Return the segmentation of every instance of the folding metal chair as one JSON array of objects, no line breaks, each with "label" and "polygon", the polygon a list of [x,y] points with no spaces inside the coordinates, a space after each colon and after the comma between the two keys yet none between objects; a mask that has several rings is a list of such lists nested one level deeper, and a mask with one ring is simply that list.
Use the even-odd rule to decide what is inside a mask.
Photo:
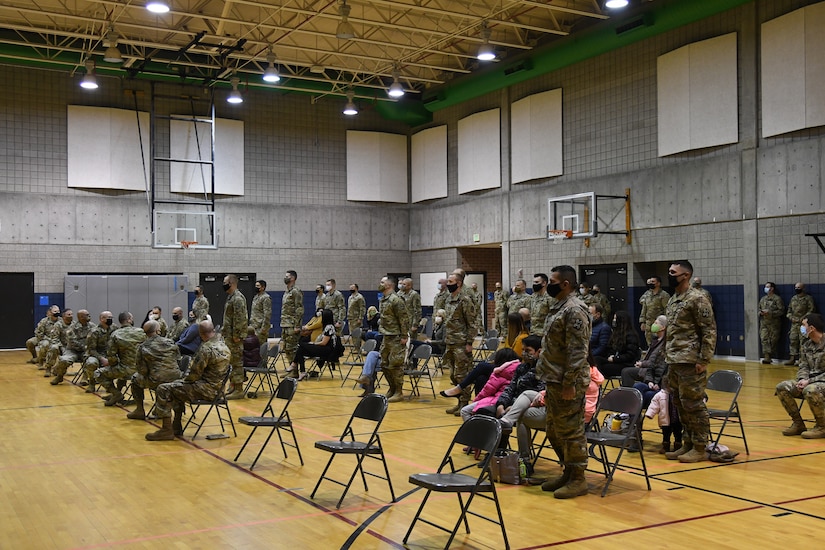
[{"label": "folding metal chair", "polygon": [[[347,365],[349,368],[343,379],[341,386],[342,388],[349,378],[353,370],[356,366],[363,367],[366,356],[371,352],[374,351],[377,346],[377,340],[371,339],[362,344],[359,350],[359,354],[360,359],[356,361],[349,361],[342,363],[342,368]],[[356,383],[353,387],[355,387]]]},{"label": "folding metal chair", "polygon": [[359,327],[351,330],[347,338],[347,341],[344,345],[346,350],[348,350],[350,360],[359,360],[358,358],[363,340],[362,339],[363,330]]},{"label": "folding metal chair", "polygon": [[[232,367],[229,366],[218,391],[213,400],[195,400],[190,403],[191,409],[191,413],[186,423],[183,428],[183,433],[191,424],[198,427],[192,437],[194,441],[213,409],[216,411],[220,424],[222,433],[225,433],[224,420],[223,415],[221,411],[226,411],[227,419],[231,426],[235,437],[237,434],[225,394],[225,389],[228,381],[231,375]],[[200,422],[196,420],[196,415],[202,406],[209,407]]]},{"label": "folding metal chair", "polygon": [[[551,448],[546,433],[546,429],[536,429],[533,433],[531,443],[532,466],[535,468],[538,460],[545,448]],[[598,429],[598,413],[602,398],[604,394],[604,386],[600,385],[597,399],[596,408],[592,416],[589,421],[585,423],[585,431],[588,432]],[[542,444],[539,445],[535,443],[537,434],[544,433]],[[545,460],[550,460],[556,462],[556,459],[545,457]]]},{"label": "folding metal chair", "polygon": [[[286,378],[279,383],[276,391],[271,396],[261,416],[245,416],[238,419],[241,424],[252,426],[252,430],[234,460],[236,463],[258,428],[271,428],[270,432],[260,449],[249,469],[252,470],[272,437],[273,433],[277,432],[284,456],[287,459],[286,445],[293,447],[297,451],[301,465],[304,464],[290,417],[287,409],[296,393],[297,385],[297,380],[290,378]],[[273,405],[275,399],[283,401],[283,406],[279,414],[275,416]],[[284,430],[292,434],[293,443],[285,442],[279,431]]]},{"label": "folding metal chair", "polygon": [[488,329],[486,333],[486,338],[498,338],[499,334],[499,331],[495,329]]},{"label": "folding metal chair", "polygon": [[[269,388],[270,395],[274,394],[276,384],[273,384],[272,378],[273,374],[280,384],[280,376],[278,375],[276,366],[278,361],[279,351],[278,347],[269,348],[267,344],[261,344],[261,360],[257,366],[253,367],[244,367],[244,371],[250,376],[244,391],[246,395],[257,397],[257,393],[261,388],[265,386]],[[257,381],[257,385],[252,389],[253,384]]]},{"label": "folding metal chair", "polygon": [[[467,515],[475,516],[500,526],[506,550],[510,548],[504,524],[500,505],[490,471],[490,460],[499,444],[502,430],[499,422],[492,417],[476,415],[460,426],[436,472],[415,474],[409,476],[409,482],[427,490],[403,540],[406,544],[418,520],[451,534],[444,548],[449,548],[455,537],[459,528],[463,522],[467,535],[470,531]],[[432,492],[456,493],[461,511],[460,516],[451,530],[428,519],[422,518],[421,514]],[[469,510],[476,496],[494,501],[498,520]],[[455,464],[467,462],[462,456],[464,446],[480,449],[485,455],[480,463],[474,462],[457,469]],[[461,493],[469,493],[465,503]]]},{"label": "folding metal chair", "polygon": [[[328,371],[332,379],[334,379],[335,370],[334,368],[335,364],[334,360],[317,358],[306,358],[314,360],[311,366],[307,368],[307,374],[308,378],[315,378],[319,380],[322,377],[324,370]],[[343,384],[343,376],[341,369],[337,369],[340,377]]]},{"label": "folding metal chair", "polygon": [[422,344],[414,348],[408,366],[411,366],[413,360],[418,360],[419,364],[418,368],[405,368],[403,374],[410,379],[411,389],[411,395],[416,395],[420,396],[419,386],[424,379],[430,384],[424,388],[430,388],[434,399],[435,395],[433,381],[430,374],[429,366],[429,362],[432,351],[431,345],[426,344]]},{"label": "folding metal chair", "polygon": [[493,338],[487,338],[483,341],[482,345],[475,349],[473,360],[476,363],[487,360],[497,349],[500,343],[497,337]]},{"label": "folding metal chair", "polygon": [[745,447],[746,454],[750,454],[745,434],[744,427],[738,403],[738,398],[743,382],[741,375],[737,371],[727,370],[721,370],[713,373],[707,378],[707,390],[713,392],[720,392],[716,395],[710,393],[708,403],[713,403],[718,395],[722,400],[728,397],[719,394],[730,394],[730,404],[725,408],[707,408],[710,420],[722,421],[715,439],[713,433],[713,425],[711,429],[710,438],[714,448],[718,445],[728,421],[739,424],[741,436],[729,435],[738,439],[742,439]]},{"label": "folding metal chair", "polygon": [[[604,395],[594,417],[598,418],[603,412],[623,413],[628,415],[628,421],[627,428],[618,433],[599,428],[598,420],[591,424],[593,429],[586,432],[586,438],[589,445],[589,453],[591,457],[602,465],[606,479],[605,485],[601,493],[602,498],[606,495],[609,486],[619,465],[624,452],[629,448],[631,442],[635,442],[639,450],[638,454],[640,458],[648,491],[651,489],[638,427],[641,414],[643,398],[640,392],[634,388],[620,387]],[[610,461],[607,452],[607,447],[619,448],[618,453],[614,461]],[[599,450],[599,454],[594,453],[597,446]]]},{"label": "folding metal chair", "polygon": [[[392,502],[396,501],[383,449],[378,431],[388,408],[387,397],[380,394],[370,394],[361,399],[339,439],[330,441],[315,441],[315,448],[331,453],[329,460],[310,496],[313,500],[322,481],[326,480],[343,486],[344,490],[336,506],[339,509],[357,473],[360,473],[365,490],[368,491],[366,475],[386,480],[389,486]],[[325,476],[335,457],[340,454],[355,455],[357,462],[355,468],[346,483]],[[375,473],[364,471],[363,462],[366,458],[371,458],[381,462],[385,473],[385,477]],[[365,424],[373,426],[367,441],[356,441],[355,434],[354,422],[359,429]]]}]

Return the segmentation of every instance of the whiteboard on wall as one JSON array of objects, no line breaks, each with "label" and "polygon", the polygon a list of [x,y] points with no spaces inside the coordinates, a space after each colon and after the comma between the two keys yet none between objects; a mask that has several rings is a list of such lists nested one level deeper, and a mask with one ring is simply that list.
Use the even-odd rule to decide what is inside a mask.
[{"label": "whiteboard on wall", "polygon": [[519,183],[539,178],[558,176],[563,174],[562,106],[562,89],[557,89],[532,95],[513,103],[511,107],[511,159],[512,183]]},{"label": "whiteboard on wall", "polygon": [[446,272],[432,272],[430,273],[421,273],[419,277],[419,292],[423,306],[427,306],[432,307],[434,303],[434,299],[438,291],[437,286],[439,279],[446,279],[447,276]]},{"label": "whiteboard on wall", "polygon": [[447,197],[448,193],[447,166],[447,126],[443,125],[418,132],[411,137],[411,190],[413,203],[431,199]]},{"label": "whiteboard on wall", "polygon": [[685,151],[738,142],[737,33],[730,33],[721,36],[688,45],[663,55],[657,59],[658,140],[659,157]]},{"label": "whiteboard on wall", "polygon": [[[136,116],[135,111],[97,107],[69,105],[67,109],[67,173],[68,187],[146,191],[150,164],[149,151],[149,113],[141,112]],[[143,146],[141,159],[141,137]]]},{"label": "whiteboard on wall", "polygon": [[408,203],[408,186],[407,169],[408,161],[406,136],[386,133],[348,130],[347,135],[347,201],[362,201]]},{"label": "whiteboard on wall", "polygon": [[[224,119],[215,119],[215,193],[221,195],[244,196],[244,121]],[[207,122],[193,122],[190,115],[171,115],[184,120],[171,119],[170,124],[170,156],[174,159],[184,159],[196,161],[210,161],[212,154],[212,124]],[[171,192],[201,194],[211,192],[211,166],[207,164],[176,162],[171,162],[170,167]]]},{"label": "whiteboard on wall", "polygon": [[500,134],[500,109],[494,109],[464,117],[458,123],[458,193],[462,194],[480,190],[501,188],[501,170],[500,157],[501,153]]}]

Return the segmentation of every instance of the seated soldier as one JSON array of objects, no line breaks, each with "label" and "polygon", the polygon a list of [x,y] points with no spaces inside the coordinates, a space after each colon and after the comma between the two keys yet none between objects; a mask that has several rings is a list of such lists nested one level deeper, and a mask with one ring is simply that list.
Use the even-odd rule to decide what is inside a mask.
[{"label": "seated soldier", "polygon": [[160,325],[158,321],[149,321],[142,327],[147,339],[138,345],[135,361],[135,372],[132,376],[132,394],[136,404],[135,410],[127,414],[128,419],[144,420],[146,416],[144,406],[144,389],[157,389],[159,384],[176,380],[182,377],[177,361],[179,355],[177,347],[172,340],[159,335]]},{"label": "seated soldier", "polygon": [[199,399],[208,400],[214,399],[223,384],[230,361],[230,350],[215,332],[213,324],[209,321],[202,321],[198,326],[202,344],[195,355],[190,369],[183,379],[161,384],[157,387],[155,411],[157,416],[162,422],[162,426],[158,431],[146,434],[145,438],[150,441],[172,440],[183,432],[181,419],[185,404]]},{"label": "seated soldier", "polygon": [[189,325],[181,307],[174,307],[172,313],[173,325],[169,327],[167,337],[174,342],[176,342],[184,331]]},{"label": "seated soldier", "polygon": [[54,377],[50,382],[51,385],[56,385],[62,382],[69,367],[75,362],[84,362],[86,358],[87,344],[87,339],[89,335],[96,326],[95,324],[90,322],[90,315],[87,310],[82,309],[78,311],[78,320],[70,325],[66,332],[66,343],[64,351],[60,356],[54,369]]},{"label": "seated soldier", "polygon": [[56,368],[59,357],[62,355],[68,344],[68,331],[73,321],[73,313],[71,309],[66,309],[63,313],[60,320],[54,323],[49,329],[47,337],[47,350],[45,356],[45,370],[44,377],[48,377],[52,375],[52,370]]},{"label": "seated soldier", "polygon": [[86,358],[83,364],[83,368],[88,384],[86,389],[86,393],[95,393],[95,384],[94,373],[97,368],[108,366],[108,360],[107,355],[109,339],[113,331],[113,314],[109,311],[102,311],[99,317],[99,323],[90,333],[87,338],[86,347]]},{"label": "seated soldier", "polygon": [[35,329],[34,336],[26,341],[26,347],[33,357],[26,362],[34,365],[38,363],[38,347],[46,338],[47,332],[52,323],[58,319],[59,315],[59,307],[53,304],[47,311],[46,316],[39,321]]},{"label": "seated soldier", "polygon": [[[792,420],[792,425],[782,431],[783,436],[792,436],[801,435],[802,438],[811,439],[825,438],[825,367],[825,321],[821,314],[810,313],[803,317],[800,328],[803,339],[797,373],[795,379],[781,382],[776,386],[776,393],[780,401]],[[795,399],[802,398],[808,405],[815,419],[815,426],[808,431],[801,415]]]},{"label": "seated soldier", "polygon": [[[133,326],[133,315],[129,312],[121,312],[119,316],[120,327],[112,333],[107,353],[108,365],[98,368],[94,373],[94,380],[104,388],[110,394],[103,405],[112,406],[124,399],[121,391],[130,377],[135,373],[135,363],[138,345],[144,341],[146,336],[143,330]],[[117,379],[117,388],[114,384]]]}]

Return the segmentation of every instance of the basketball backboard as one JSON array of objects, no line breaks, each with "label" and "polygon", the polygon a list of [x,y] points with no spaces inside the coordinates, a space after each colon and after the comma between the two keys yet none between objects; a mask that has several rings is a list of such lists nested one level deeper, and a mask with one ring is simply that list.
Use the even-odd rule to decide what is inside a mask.
[{"label": "basketball backboard", "polygon": [[183,242],[196,243],[189,246],[189,248],[201,248],[212,249],[217,248],[217,232],[215,212],[175,211],[166,211],[154,210],[154,248],[181,248]]},{"label": "basketball backboard", "polygon": [[597,223],[596,198],[595,191],[548,198],[548,214],[547,239],[552,238],[551,231],[563,230],[572,232],[571,238],[588,238],[597,236]]}]

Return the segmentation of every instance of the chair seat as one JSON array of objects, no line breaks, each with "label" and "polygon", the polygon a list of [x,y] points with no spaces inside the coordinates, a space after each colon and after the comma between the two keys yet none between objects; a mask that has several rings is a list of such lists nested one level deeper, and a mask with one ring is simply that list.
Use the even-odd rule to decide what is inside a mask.
[{"label": "chair seat", "polygon": [[[479,477],[458,473],[422,473],[410,475],[409,480],[411,484],[417,485],[436,492],[466,492],[472,489],[477,481]],[[487,492],[492,491],[490,481],[485,481],[478,485],[478,491]]]},{"label": "chair seat", "polygon": [[315,442],[315,448],[330,452],[347,454],[350,453],[354,454],[358,453],[377,454],[381,453],[380,447],[372,445],[368,447],[366,443],[358,441],[345,441],[332,440],[328,441],[319,441]]},{"label": "chair seat", "polygon": [[707,411],[710,417],[718,417],[723,418],[726,416],[733,418],[738,418],[740,414],[736,411],[730,411],[730,412],[726,409],[712,409],[708,408]]},{"label": "chair seat", "polygon": [[242,417],[238,419],[239,422],[246,425],[261,427],[266,427],[291,426],[291,421],[284,419],[280,419],[276,417],[258,417],[248,416],[246,417]]},{"label": "chair seat", "polygon": [[610,445],[621,446],[623,441],[626,439],[627,435],[608,432],[586,432],[586,438],[588,443]]}]

